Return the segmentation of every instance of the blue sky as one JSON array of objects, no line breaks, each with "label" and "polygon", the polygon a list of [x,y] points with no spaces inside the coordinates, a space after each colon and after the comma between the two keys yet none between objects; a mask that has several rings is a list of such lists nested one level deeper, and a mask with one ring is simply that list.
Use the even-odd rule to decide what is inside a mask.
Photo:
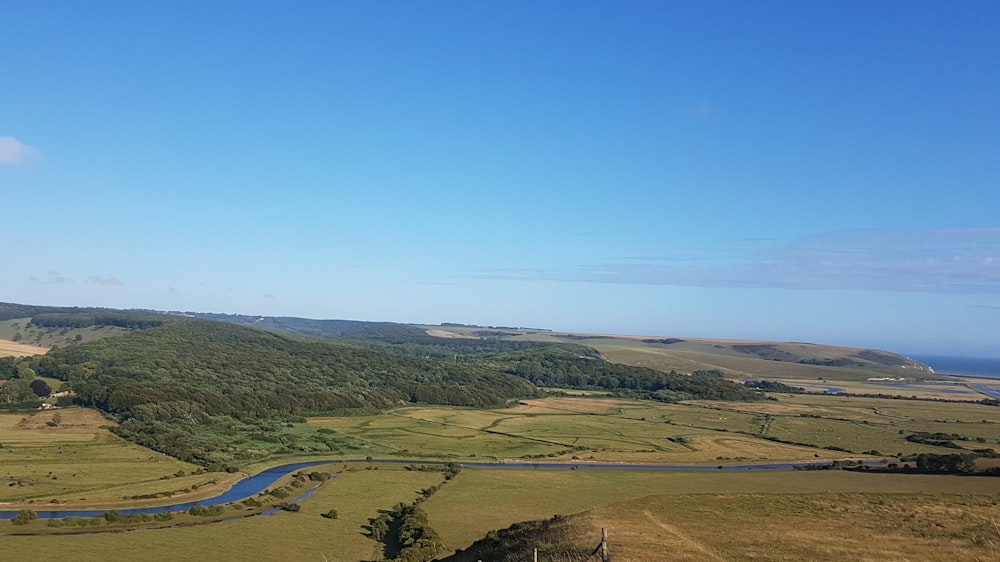
[{"label": "blue sky", "polygon": [[651,335],[806,341],[876,347],[907,353],[1000,356],[1000,17],[998,2],[325,2],[42,2],[8,1],[0,9],[0,189],[6,257],[0,270],[0,300],[37,304],[124,307],[434,323],[443,321]]}]

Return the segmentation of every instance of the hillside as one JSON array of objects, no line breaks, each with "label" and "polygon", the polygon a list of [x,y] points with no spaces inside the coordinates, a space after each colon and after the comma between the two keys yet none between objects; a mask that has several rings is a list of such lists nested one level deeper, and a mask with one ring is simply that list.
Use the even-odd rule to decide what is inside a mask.
[{"label": "hillside", "polygon": [[[830,378],[836,380],[863,380],[868,377],[887,376],[915,379],[942,379],[926,365],[902,355],[880,350],[811,343],[733,340],[652,336],[631,336],[510,330],[490,330],[462,327],[449,327],[447,331],[453,336],[492,338],[512,342],[542,342],[584,345],[599,351],[606,359],[617,363],[685,373],[701,370],[720,370],[729,378],[741,379],[762,377],[793,378]],[[438,333],[435,327],[424,327],[433,333]]]},{"label": "hillside", "polygon": [[754,560],[765,561],[794,560],[828,561],[851,560],[992,560],[997,533],[993,522],[1000,514],[1000,509],[990,497],[943,496],[926,494],[825,493],[813,494],[703,494],[650,496],[606,506],[571,516],[556,516],[552,519],[519,523],[491,533],[462,551],[439,560],[446,562],[516,562],[532,559],[533,549],[538,548],[538,560],[584,561],[601,559],[593,554],[601,541],[602,528],[608,529],[608,549],[612,560],[652,561]]},{"label": "hillside", "polygon": [[[122,423],[114,430],[125,438],[184,460],[217,469],[267,457],[314,451],[348,452],[351,440],[314,431],[298,432],[292,426],[306,415],[369,412],[418,403],[475,407],[501,407],[519,399],[540,395],[535,383],[568,388],[603,389],[620,395],[668,401],[691,399],[761,400],[763,394],[720,379],[694,377],[611,363],[591,348],[575,344],[464,339],[439,341],[414,327],[350,322],[344,332],[363,339],[359,341],[308,338],[266,331],[240,325],[151,312],[81,309],[40,312],[21,324],[37,330],[84,330],[85,334],[117,329],[117,337],[75,342],[41,356],[0,359],[0,379],[17,379],[3,386],[0,408],[31,408],[41,401],[28,390],[27,379],[36,375],[65,382],[75,393],[72,403],[101,409]],[[388,344],[392,332],[407,337]]]},{"label": "hillside", "polygon": [[553,332],[549,330],[512,327],[473,326],[450,323],[438,325],[411,325],[386,322],[369,322],[338,320],[316,320],[300,318],[192,313],[195,317],[237,324],[280,333],[387,346],[395,352],[438,359],[536,348],[543,344],[562,344],[598,351],[603,358],[614,363],[668,372],[686,373],[717,370],[731,378],[742,379],[766,377],[781,378],[830,378],[834,380],[863,380],[869,377],[887,376],[926,380],[941,379],[925,364],[888,351],[810,343],[681,338],[656,336],[628,336]]}]

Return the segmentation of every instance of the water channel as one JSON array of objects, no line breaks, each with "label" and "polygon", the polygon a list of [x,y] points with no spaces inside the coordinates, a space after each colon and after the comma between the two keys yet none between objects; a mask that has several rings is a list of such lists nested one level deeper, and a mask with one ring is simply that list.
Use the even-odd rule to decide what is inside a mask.
[{"label": "water channel", "polygon": [[[284,477],[306,468],[330,464],[341,464],[342,460],[325,460],[277,466],[240,480],[225,492],[212,498],[163,506],[116,509],[120,515],[136,515],[186,511],[196,506],[209,506],[226,504],[244,500],[262,492]],[[460,463],[462,467],[484,469],[507,469],[636,470],[706,471],[788,470],[828,466],[832,463],[773,463],[738,465],[652,465],[601,463],[523,463]],[[77,517],[83,518],[101,516],[112,508],[98,510],[53,510],[35,511],[39,519],[53,519]],[[420,460],[383,460],[372,464],[448,464],[441,462],[431,462]],[[0,510],[0,520],[9,520],[16,516],[20,510]],[[346,461],[367,466],[367,461]],[[879,465],[881,462],[865,462],[871,465]],[[309,496],[310,492],[295,501]]]}]

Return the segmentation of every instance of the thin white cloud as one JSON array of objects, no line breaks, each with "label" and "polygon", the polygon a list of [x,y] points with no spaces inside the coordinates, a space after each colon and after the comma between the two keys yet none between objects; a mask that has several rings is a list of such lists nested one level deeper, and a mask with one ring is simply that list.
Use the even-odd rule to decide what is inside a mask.
[{"label": "thin white cloud", "polygon": [[0,164],[13,165],[23,164],[31,161],[37,159],[39,155],[38,151],[31,147],[24,144],[14,137],[0,137]]},{"label": "thin white cloud", "polygon": [[[77,280],[73,277],[62,274],[56,271],[50,271],[43,274],[33,275],[28,278],[29,283],[44,285],[68,285],[79,284]],[[113,275],[96,274],[88,276],[84,279],[83,284],[88,285],[95,285],[108,287],[113,286],[123,286],[124,284],[118,277]]]},{"label": "thin white cloud", "polygon": [[105,286],[123,286],[124,284],[118,277],[111,275],[91,275],[86,278],[86,284]]},{"label": "thin white cloud", "polygon": [[43,274],[33,275],[28,278],[29,282],[36,284],[46,285],[61,284],[71,284],[76,282],[72,277],[67,276],[55,271],[50,271]]},{"label": "thin white cloud", "polygon": [[847,231],[799,240],[783,248],[753,253],[736,260],[712,263],[707,259],[696,263],[675,259],[636,259],[558,270],[511,270],[478,272],[475,276],[505,279],[532,279],[605,283],[690,286],[714,288],[766,288],[865,290],[968,294],[982,293],[1000,294],[1000,227],[990,228],[905,230],[901,231]]}]

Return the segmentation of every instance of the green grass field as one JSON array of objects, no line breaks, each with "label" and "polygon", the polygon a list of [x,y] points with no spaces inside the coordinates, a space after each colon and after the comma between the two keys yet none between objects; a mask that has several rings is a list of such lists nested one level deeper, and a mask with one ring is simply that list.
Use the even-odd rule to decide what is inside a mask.
[{"label": "green grass field", "polygon": [[[381,544],[365,536],[368,519],[400,502],[412,502],[422,489],[441,483],[442,475],[438,472],[412,472],[397,468],[381,467],[377,470],[357,470],[343,473],[323,484],[315,494],[301,504],[302,508],[298,513],[281,512],[265,517],[254,517],[226,522],[124,533],[105,533],[56,537],[46,536],[9,536],[2,539],[4,560],[45,560],[69,557],[76,561],[130,561],[138,558],[154,561],[244,561],[248,560],[357,561],[381,559]],[[332,520],[319,515],[333,509],[338,510],[338,519]]]},{"label": "green grass field", "polygon": [[[849,537],[852,515],[872,540],[884,540],[888,558],[922,560],[918,554],[932,548],[961,557],[989,554],[982,517],[964,512],[982,504],[987,515],[1000,497],[1000,478],[860,473],[837,471],[623,471],[556,469],[466,469],[423,505],[448,550],[464,548],[489,531],[521,521],[587,512],[579,517],[600,526],[665,530],[652,544],[670,544],[691,561],[709,552],[723,560],[767,559],[761,540],[781,543],[790,560],[826,560],[845,555],[836,537]],[[489,410],[447,407],[406,406],[377,416],[319,417],[281,429],[292,434],[331,430],[354,449],[347,455],[304,451],[290,457],[245,467],[252,473],[276,464],[317,458],[421,458],[465,462],[528,458],[581,465],[592,461],[714,465],[769,461],[808,461],[858,456],[820,447],[839,446],[857,452],[874,449],[883,453],[956,452],[950,449],[909,442],[904,437],[914,431],[953,433],[966,437],[962,447],[1000,449],[997,408],[979,404],[782,394],[769,401],[753,403],[699,401],[671,404],[589,396],[566,396],[526,400],[510,408]],[[214,524],[189,516],[178,516],[175,528],[61,537],[11,536],[4,539],[5,555],[34,561],[69,552],[79,560],[123,560],[141,552],[155,560],[228,560],[261,559],[372,560],[381,556],[380,545],[365,536],[364,524],[380,510],[411,500],[424,488],[441,483],[442,474],[361,463],[326,484],[302,505],[302,511]],[[70,408],[0,417],[0,502],[36,509],[52,507],[107,508],[178,501],[215,495],[241,475],[220,473],[191,474],[198,468],[125,442],[105,429],[111,423],[92,410]],[[894,514],[895,535],[878,526],[876,500],[895,507],[913,506],[915,520]],[[746,522],[760,517],[760,505],[776,511],[756,537],[743,532]],[[823,508],[783,539],[780,530],[798,521],[815,502]],[[673,511],[688,506],[705,506],[700,515],[684,518]],[[638,533],[616,531],[636,545],[647,545]],[[809,544],[808,537],[821,530],[828,519],[830,534]],[[160,498],[133,503],[122,498],[160,493]],[[16,531],[51,532],[42,521]],[[318,516],[332,508],[341,513],[336,521]],[[775,442],[762,436],[795,441],[803,445]],[[635,557],[627,549],[623,559],[662,560]]]},{"label": "green grass field", "polygon": [[[126,442],[102,427],[111,423],[91,409],[69,408],[28,414],[4,413],[0,417],[0,502],[45,504],[55,500],[65,506],[84,506],[122,503],[124,497],[143,494],[175,492],[195,486],[201,488],[211,481],[219,481],[232,476],[216,474],[191,475],[198,467]],[[60,420],[58,426],[48,426],[58,412]],[[181,471],[188,475],[182,478],[173,476]],[[203,488],[202,495],[207,494],[211,488]]]},{"label": "green grass field", "polygon": [[885,455],[954,452],[905,440],[913,432],[960,434],[969,448],[1000,448],[1000,420],[996,420],[995,407],[973,404],[813,395],[776,395],[777,401],[742,403],[700,401],[678,404],[627,401],[608,398],[563,397],[523,401],[519,406],[502,410],[480,410],[439,407],[414,407],[397,409],[387,416],[312,419],[309,423],[346,434],[373,448],[391,450],[395,456],[487,461],[520,458],[542,458],[565,461],[696,463],[772,460],[795,461],[841,458],[847,454]]}]

